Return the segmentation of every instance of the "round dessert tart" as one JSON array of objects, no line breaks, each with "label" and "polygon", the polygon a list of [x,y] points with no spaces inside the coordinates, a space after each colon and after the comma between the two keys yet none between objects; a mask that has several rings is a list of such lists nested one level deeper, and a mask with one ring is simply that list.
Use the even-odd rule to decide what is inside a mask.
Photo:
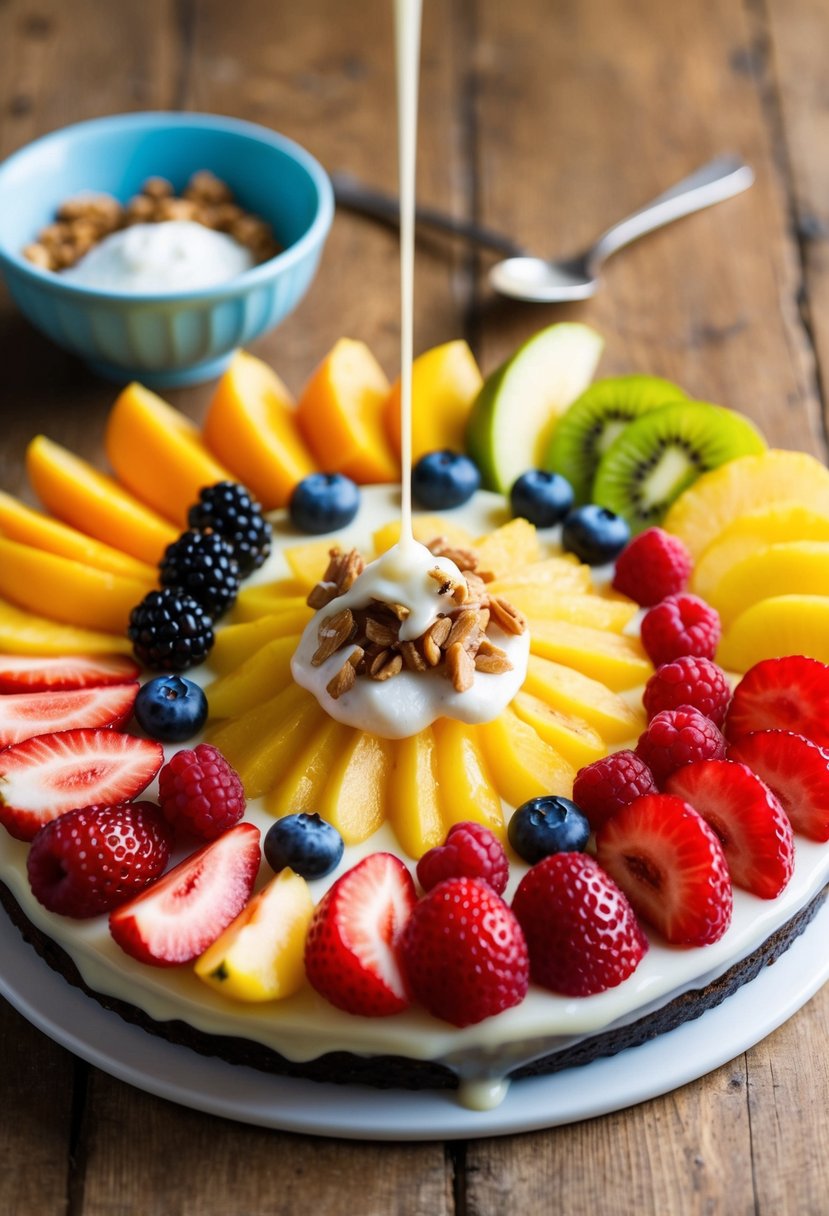
[{"label": "round dessert tart", "polygon": [[[653,670],[634,633],[635,604],[609,591],[596,573],[561,551],[554,529],[541,534],[524,520],[511,520],[504,498],[483,492],[444,517],[415,516],[415,532],[447,575],[445,596],[452,597],[452,570],[462,571],[467,592],[447,607],[448,629],[479,629],[469,684],[447,657],[449,637],[438,639],[431,672],[419,666],[430,624],[404,637],[401,619],[360,600],[349,607],[354,618],[320,657],[320,626],[336,614],[355,583],[354,548],[369,559],[390,549],[399,537],[399,492],[392,486],[362,490],[359,514],[342,532],[311,541],[294,530],[285,512],[274,515],[274,551],[241,592],[227,624],[220,625],[210,663],[187,672],[207,693],[211,716],[201,738],[217,747],[240,774],[249,800],[244,818],[265,836],[277,816],[318,813],[338,831],[346,847],[334,871],[307,883],[316,906],[335,883],[370,855],[389,854],[414,877],[417,860],[443,842],[453,824],[474,819],[505,844],[511,809],[543,794],[570,798],[576,769],[634,742],[645,726],[640,693]],[[461,1087],[463,1101],[480,1105],[495,1102],[509,1078],[574,1066],[644,1041],[717,1004],[782,952],[815,912],[829,877],[829,848],[798,835],[793,876],[777,899],[763,899],[735,889],[731,924],[717,941],[702,947],[673,946],[645,925],[646,951],[625,980],[587,997],[557,994],[531,982],[525,997],[506,1010],[461,1028],[432,1015],[419,1003],[405,1004],[390,1016],[363,1017],[337,1008],[301,979],[289,996],[265,1001],[231,999],[218,984],[204,983],[192,966],[151,967],[124,953],[111,937],[106,916],[76,921],[45,911],[27,884],[25,842],[0,835],[0,881],[8,912],[51,964],[125,1017],[177,1042],[259,1068],[317,1079],[412,1087]],[[371,732],[347,708],[357,682],[362,679],[379,701],[425,675],[441,690],[433,718],[400,720],[400,708]],[[504,681],[505,698],[464,717],[464,694],[477,681]],[[296,656],[304,636],[309,666],[331,665],[316,695],[295,681]],[[513,855],[505,898],[509,904],[529,867]],[[396,670],[378,681],[364,660],[382,653]],[[274,881],[264,861],[257,886],[263,895]]]}]

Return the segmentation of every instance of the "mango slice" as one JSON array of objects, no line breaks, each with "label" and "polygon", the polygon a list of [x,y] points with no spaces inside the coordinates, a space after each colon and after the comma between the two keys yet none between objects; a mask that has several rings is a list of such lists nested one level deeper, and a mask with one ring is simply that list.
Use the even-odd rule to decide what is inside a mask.
[{"label": "mango slice", "polygon": [[0,650],[10,654],[47,656],[118,653],[132,654],[132,646],[127,637],[58,623],[53,620],[32,614],[0,599]]},{"label": "mango slice", "polygon": [[315,371],[303,390],[297,405],[297,417],[301,432],[321,468],[343,472],[359,484],[398,481],[399,466],[385,432],[382,421],[383,406],[390,390],[386,376],[366,345],[350,339],[340,339]]},{"label": "mango slice", "polygon": [[[412,453],[414,461],[427,452],[446,449],[461,453],[465,450],[465,430],[472,405],[483,385],[483,378],[471,350],[464,340],[454,340],[424,352],[412,362]],[[395,451],[399,454],[401,447],[401,387],[399,378],[393,385],[383,406],[383,415],[387,433]]]},{"label": "mango slice", "polygon": [[829,541],[814,541],[804,540],[758,547],[726,572],[714,588],[710,601],[720,614],[725,630],[740,613],[761,599],[782,595],[796,594],[829,596]]},{"label": "mango slice", "polygon": [[479,741],[476,728],[456,720],[444,718],[435,722],[433,726],[437,752],[437,767],[441,813],[445,832],[457,822],[475,821],[486,826],[503,842],[506,838],[506,828],[501,800],[496,790]]},{"label": "mango slice", "polygon": [[117,483],[59,445],[40,434],[29,443],[26,453],[26,466],[32,488],[49,511],[65,523],[152,566],[157,566],[167,546],[177,539],[179,532],[174,526],[142,503]]},{"label": "mango slice", "polygon": [[139,383],[131,383],[119,394],[108,416],[104,439],[106,453],[119,481],[139,499],[183,530],[187,527],[187,511],[198,499],[200,488],[226,480],[232,480],[232,474],[205,447],[196,424]]},{"label": "mango slice", "polygon": [[551,706],[540,698],[526,692],[519,692],[511,703],[511,707],[520,718],[534,729],[540,737],[552,746],[577,769],[605,756],[607,752],[606,744],[597,731],[585,720],[565,713]]},{"label": "mango slice", "polygon": [[574,592],[589,593],[593,590],[592,578],[590,568],[571,555],[562,555],[547,558],[510,571],[503,577],[492,582],[489,587],[491,593],[509,598],[515,588],[520,587],[539,589],[546,588],[549,592],[560,593]]},{"label": "mango slice", "polygon": [[387,804],[394,795],[388,788],[392,764],[392,745],[388,740],[357,730],[352,730],[330,763],[329,776],[320,798],[318,809],[320,815],[337,828],[347,845],[357,844],[371,836],[385,821]]},{"label": "mango slice", "polygon": [[319,811],[318,803],[328,778],[331,766],[341,747],[351,733],[351,728],[326,716],[305,745],[300,747],[280,778],[265,796],[265,809],[276,817],[294,813]]},{"label": "mango slice", "polygon": [[646,682],[653,670],[638,639],[612,633],[567,621],[536,622],[530,633],[530,653],[572,667],[616,692],[633,688]]},{"label": "mango slice", "polygon": [[218,632],[210,658],[210,666],[220,674],[226,674],[252,656],[264,645],[275,638],[293,636],[298,644],[298,637],[311,617],[312,611],[304,604],[303,607],[269,615],[250,622],[229,625]]},{"label": "mango slice", "polygon": [[427,728],[416,735],[393,741],[393,766],[389,784],[390,796],[387,800],[386,817],[392,827],[403,850],[412,858],[418,859],[429,849],[443,843],[445,831],[438,794],[438,776],[435,734],[431,728]]},{"label": "mango slice", "polygon": [[[415,539],[421,543],[426,544],[440,536],[445,537],[453,546],[466,547],[472,544],[471,534],[465,529],[442,516],[415,513],[412,522],[412,530]],[[373,540],[375,553],[381,555],[399,541],[401,530],[400,520],[393,520],[374,531]]]},{"label": "mango slice", "polygon": [[[247,623],[265,616],[297,612],[307,607],[307,593],[302,589],[295,595],[282,595],[275,593],[272,587],[264,585],[247,589],[237,598],[230,615],[230,621],[235,624]],[[294,580],[283,580],[288,583]]]},{"label": "mango slice", "polygon": [[621,743],[636,739],[645,728],[646,718],[638,699],[635,707],[628,704],[619,694],[597,680],[562,664],[531,654],[529,658],[527,675],[522,690],[539,698],[562,713],[584,720],[594,727],[607,743]]},{"label": "mango slice", "polygon": [[296,483],[316,470],[317,466],[299,430],[294,402],[288,390],[276,374],[267,364],[243,351],[238,351],[217,385],[204,422],[203,435],[208,448],[256,497],[265,510],[285,506]]},{"label": "mango slice", "polygon": [[492,573],[495,579],[506,579],[512,571],[540,560],[542,556],[541,548],[534,525],[522,518],[514,518],[473,543],[479,557],[479,569]]},{"label": "mango slice", "polygon": [[283,554],[295,579],[307,592],[320,581],[327,567],[331,549],[335,547],[330,537],[316,541],[308,542],[288,547],[283,550]]},{"label": "mango slice", "polygon": [[730,671],[744,672],[762,659],[802,654],[829,664],[829,597],[793,594],[767,598],[751,606],[738,616],[722,639],[716,657],[719,664]]},{"label": "mango slice", "polygon": [[529,618],[530,631],[547,626],[552,622],[567,621],[598,629],[621,633],[639,610],[633,601],[623,598],[608,598],[595,595],[581,594],[553,593],[548,589],[538,589],[528,586],[515,588],[507,599]]},{"label": "mango slice", "polygon": [[239,718],[224,723],[209,734],[209,739],[225,756],[238,773],[243,783],[247,797],[251,799],[264,796],[286,772],[303,740],[325,720],[325,714],[313,696],[294,683],[274,698],[253,708]]},{"label": "mango slice", "polygon": [[283,637],[276,637],[257,650],[246,660],[206,686],[205,691],[210,709],[210,717],[216,719],[236,717],[253,707],[273,697],[291,682],[291,659],[296,649],[299,639],[296,634]]},{"label": "mango slice", "polygon": [[534,729],[519,718],[508,706],[494,721],[478,726],[479,735],[496,787],[503,798],[516,809],[529,798],[553,793],[571,798],[575,769],[556,749],[542,739]]}]

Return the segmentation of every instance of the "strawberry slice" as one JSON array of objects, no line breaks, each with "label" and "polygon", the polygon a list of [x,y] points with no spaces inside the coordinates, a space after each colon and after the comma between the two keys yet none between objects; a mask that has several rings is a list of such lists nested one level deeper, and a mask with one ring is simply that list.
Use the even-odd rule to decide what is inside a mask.
[{"label": "strawberry slice", "polygon": [[164,757],[162,745],[156,741],[141,739],[104,728],[80,728],[38,735],[0,751],[0,821],[13,837],[31,841],[41,826],[68,811],[92,805],[112,805],[131,800],[146,787],[160,769]]},{"label": "strawberry slice", "polygon": [[727,738],[733,741],[750,732],[771,729],[782,729],[802,734],[824,748],[829,746],[829,666],[811,657],[796,655],[760,661],[744,675],[734,691],[724,729]]},{"label": "strawberry slice", "polygon": [[778,799],[764,782],[745,765],[731,760],[704,760],[684,766],[667,778],[666,791],[685,800],[701,815],[716,834],[722,846],[733,883],[764,899],[774,899],[786,886],[794,870],[794,842],[791,824]]},{"label": "strawberry slice", "polygon": [[600,828],[597,838],[597,860],[623,890],[637,915],[657,928],[671,944],[701,946],[717,941],[725,932],[731,921],[733,897],[726,860],[716,835],[697,812],[681,798],[667,794],[643,795],[622,808]]},{"label": "strawberry slice", "polygon": [[260,863],[260,831],[252,824],[244,821],[187,858],[140,894],[111,912],[109,923],[112,937],[125,952],[142,962],[159,966],[172,966],[191,961],[205,951],[240,913],[250,898]]},{"label": "strawberry slice", "polygon": [[0,697],[0,747],[6,747],[36,735],[82,727],[99,727],[120,728],[130,719],[139,686],[137,680],[130,683],[53,692],[15,693]]},{"label": "strawberry slice", "polygon": [[779,800],[795,831],[815,841],[824,842],[829,840],[829,752],[804,736],[787,730],[770,729],[753,732],[741,738],[729,748],[729,757],[748,766],[767,784]]},{"label": "strawberry slice", "polygon": [[399,962],[399,941],[402,930],[416,903],[415,887],[409,871],[399,859],[388,853],[374,853],[365,858],[333,884],[315,911],[306,941],[305,956],[306,974],[312,986],[333,1005],[348,1012],[364,1016],[382,1016],[396,1013],[407,1007],[409,1001]]},{"label": "strawberry slice", "polygon": [[0,657],[0,693],[52,691],[92,687],[122,683],[134,680],[140,672],[138,664],[128,656],[118,654],[110,655],[53,656],[43,657],[3,653]]}]

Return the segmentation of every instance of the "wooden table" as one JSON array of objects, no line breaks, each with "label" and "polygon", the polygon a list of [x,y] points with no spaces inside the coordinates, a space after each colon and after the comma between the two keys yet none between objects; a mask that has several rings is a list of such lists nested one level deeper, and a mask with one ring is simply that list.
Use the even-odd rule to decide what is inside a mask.
[{"label": "wooden table", "polygon": [[[720,150],[739,150],[758,172],[751,192],[653,236],[608,264],[602,292],[592,302],[562,309],[494,300],[485,286],[486,257],[441,240],[421,243],[417,271],[416,350],[465,335],[487,371],[534,330],[557,319],[576,318],[596,326],[607,340],[601,372],[651,372],[675,379],[696,396],[742,409],[776,442],[826,456],[825,378],[829,367],[829,105],[825,73],[829,4],[815,0],[427,0],[423,44],[419,190],[421,200],[497,227],[538,251],[567,252]],[[151,1098],[83,1064],[33,1030],[10,1007],[0,1009],[0,1212],[24,1216],[327,1213],[481,1216],[505,1212],[801,1214],[829,1212],[824,1113],[829,1103],[829,988],[769,1039],[699,1082],[623,1113],[548,1132],[457,1144],[382,1145],[319,1140],[236,1125]],[[3,0],[0,4],[0,156],[64,123],[117,111],[177,107],[229,113],[268,124],[307,145],[330,170],[346,169],[387,190],[396,183],[389,0],[234,1],[200,0]],[[295,390],[341,334],[366,340],[392,375],[398,367],[397,248],[390,232],[345,214],[337,216],[318,279],[295,317],[255,347]],[[0,299],[2,487],[23,493],[22,457],[27,440],[38,430],[97,460],[113,389],[30,331],[5,298]],[[204,410],[211,389],[205,386],[169,396],[195,418]]]}]

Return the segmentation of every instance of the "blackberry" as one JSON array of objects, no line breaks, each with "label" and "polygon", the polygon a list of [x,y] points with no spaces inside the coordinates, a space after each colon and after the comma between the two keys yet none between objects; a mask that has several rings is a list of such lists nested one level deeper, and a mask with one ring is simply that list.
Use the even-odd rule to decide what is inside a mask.
[{"label": "blackberry", "polygon": [[240,586],[240,573],[231,546],[216,532],[188,530],[167,548],[159,566],[161,587],[177,588],[193,597],[215,618],[219,616],[234,602]]},{"label": "blackberry", "polygon": [[187,521],[192,528],[212,530],[224,538],[231,546],[243,578],[262,565],[270,552],[271,544],[271,528],[263,516],[261,508],[243,485],[232,481],[224,481],[203,488],[199,495],[199,502],[190,508]]},{"label": "blackberry", "polygon": [[203,662],[213,645],[214,636],[212,619],[196,599],[176,588],[166,588],[159,591],[152,591],[132,610],[127,632],[137,659],[151,670],[181,671]]}]

